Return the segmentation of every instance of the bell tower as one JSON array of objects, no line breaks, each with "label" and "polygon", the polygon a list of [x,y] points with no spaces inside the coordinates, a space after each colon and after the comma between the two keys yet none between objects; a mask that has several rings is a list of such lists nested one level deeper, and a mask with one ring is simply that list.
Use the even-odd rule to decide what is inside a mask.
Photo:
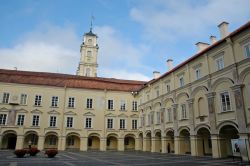
[{"label": "bell tower", "polygon": [[92,21],[91,23],[91,27],[89,32],[84,34],[83,41],[83,42],[80,47],[80,51],[81,55],[79,65],[76,74],[80,76],[96,77],[97,75],[97,66],[98,68],[97,60],[98,50],[99,48],[97,42],[97,35],[92,32]]}]

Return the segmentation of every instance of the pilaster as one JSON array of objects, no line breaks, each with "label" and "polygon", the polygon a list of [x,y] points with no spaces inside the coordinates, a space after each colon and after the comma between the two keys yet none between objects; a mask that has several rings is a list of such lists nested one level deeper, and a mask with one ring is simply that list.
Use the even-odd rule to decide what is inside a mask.
[{"label": "pilaster", "polygon": [[88,138],[86,137],[80,137],[80,151],[87,151],[88,145]]},{"label": "pilaster", "polygon": [[213,134],[217,133],[216,124],[216,119],[215,110],[214,99],[216,94],[215,92],[211,92],[211,93],[206,94],[208,101],[209,118],[210,127],[211,129],[211,134]]},{"label": "pilaster", "polygon": [[58,150],[63,150],[61,151],[65,150],[66,141],[66,137],[64,136],[60,136],[58,139]]},{"label": "pilaster", "polygon": [[106,151],[106,138],[100,138],[100,151]]},{"label": "pilaster", "polygon": [[23,147],[24,140],[24,136],[22,135],[17,135],[16,145],[15,149],[22,149]]},{"label": "pilaster", "polygon": [[162,152],[163,153],[167,153],[167,147],[166,149],[167,146],[166,137],[162,137],[161,140],[161,144],[162,148],[161,146]]},{"label": "pilaster", "polygon": [[151,152],[156,152],[156,148],[155,150],[156,144],[156,138],[154,137],[152,137],[151,142]]},{"label": "pilaster", "polygon": [[124,138],[118,138],[118,151],[124,151]]},{"label": "pilaster", "polygon": [[45,137],[46,136],[40,135],[38,139],[38,148],[39,150],[43,150],[44,149],[44,145]]}]

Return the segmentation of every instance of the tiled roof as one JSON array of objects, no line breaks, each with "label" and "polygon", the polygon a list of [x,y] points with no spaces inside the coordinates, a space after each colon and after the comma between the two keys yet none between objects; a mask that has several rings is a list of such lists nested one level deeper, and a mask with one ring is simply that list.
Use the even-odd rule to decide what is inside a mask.
[{"label": "tiled roof", "polygon": [[144,84],[146,85],[140,89],[140,90],[144,89],[147,85],[151,84],[152,84],[163,78],[167,76],[175,71],[188,63],[193,60],[200,56],[205,55],[203,54],[214,48],[220,44],[226,41],[226,39],[234,36],[245,30],[250,28],[250,21],[248,21],[248,22],[237,29],[224,38],[216,42],[205,49],[196,54],[185,61],[181,63],[175,67],[171,70],[165,73],[158,78],[157,79],[153,79],[148,82],[146,83],[148,84]]},{"label": "tiled roof", "polygon": [[12,70],[0,69],[0,82],[9,83],[25,84],[36,85],[53,86],[60,87],[77,88],[90,89],[105,90],[121,91],[125,91],[129,92],[136,91],[142,87],[146,82],[141,81],[123,80],[111,78],[91,77],[80,76],[63,74],[56,73],[36,72],[24,71]]}]

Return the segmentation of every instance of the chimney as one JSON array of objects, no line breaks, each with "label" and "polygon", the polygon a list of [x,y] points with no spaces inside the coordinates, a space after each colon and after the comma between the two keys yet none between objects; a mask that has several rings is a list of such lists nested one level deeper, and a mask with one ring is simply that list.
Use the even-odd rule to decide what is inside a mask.
[{"label": "chimney", "polygon": [[156,79],[160,77],[160,72],[156,71],[154,71],[153,74],[154,79]]},{"label": "chimney", "polygon": [[224,21],[225,22],[223,22],[218,25],[220,32],[221,39],[226,37],[229,33],[228,32],[228,24],[230,23],[228,23]]},{"label": "chimney", "polygon": [[172,70],[173,68],[173,60],[172,59],[168,59],[167,62],[168,71]]},{"label": "chimney", "polygon": [[216,36],[211,35],[210,37],[210,41],[211,45],[215,43],[216,41],[217,43]]},{"label": "chimney", "polygon": [[207,48],[209,45],[210,44],[202,42],[198,42],[195,44],[197,47],[197,52],[199,52]]}]

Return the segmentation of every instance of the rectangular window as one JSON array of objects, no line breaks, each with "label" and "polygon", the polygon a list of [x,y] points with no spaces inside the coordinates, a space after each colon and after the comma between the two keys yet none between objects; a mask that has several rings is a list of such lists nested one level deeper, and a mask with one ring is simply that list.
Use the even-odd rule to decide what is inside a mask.
[{"label": "rectangular window", "polygon": [[85,127],[88,128],[92,128],[92,118],[86,118]]},{"label": "rectangular window", "polygon": [[182,104],[181,107],[181,119],[187,119],[186,105],[184,104]]},{"label": "rectangular window", "polygon": [[25,115],[18,115],[17,122],[18,127],[19,126],[23,126],[24,125],[24,121]]},{"label": "rectangular window", "polygon": [[137,129],[137,120],[133,119],[132,122],[132,129]]},{"label": "rectangular window", "polygon": [[179,78],[179,83],[180,87],[184,86],[184,78],[185,77],[181,76]]},{"label": "rectangular window", "polygon": [[92,109],[92,105],[93,99],[91,98],[87,98],[87,103],[86,108],[88,109]]},{"label": "rectangular window", "polygon": [[113,110],[113,100],[108,100],[108,108],[109,110]]},{"label": "rectangular window", "polygon": [[151,119],[150,117],[151,123],[152,124],[154,124],[154,112],[151,113]]},{"label": "rectangular window", "polygon": [[113,127],[113,119],[107,119],[107,127],[108,129],[112,129]]},{"label": "rectangular window", "polygon": [[123,100],[121,100],[120,105],[120,109],[121,111],[125,111],[126,109],[126,102]]},{"label": "rectangular window", "polygon": [[137,111],[137,101],[133,101],[132,104],[132,109],[133,111]]},{"label": "rectangular window", "polygon": [[66,127],[71,128],[73,127],[73,117],[67,117],[67,122]]},{"label": "rectangular window", "polygon": [[246,57],[250,58],[250,43],[248,43],[244,46],[245,52]]},{"label": "rectangular window", "polygon": [[69,97],[68,102],[68,107],[70,108],[74,108],[75,106],[75,98],[73,97]]},{"label": "rectangular window", "polygon": [[41,106],[41,104],[42,96],[40,95],[36,95],[35,97],[35,101],[34,105],[37,106]]},{"label": "rectangular window", "polygon": [[229,93],[227,92],[222,92],[224,93],[220,93],[221,103],[221,108],[222,112],[229,111],[231,110],[231,106],[230,102]]},{"label": "rectangular window", "polygon": [[160,124],[160,112],[156,112],[156,116],[157,120],[156,118],[156,124]]},{"label": "rectangular window", "polygon": [[161,116],[160,114],[161,122],[162,123],[164,123],[165,119],[164,120],[165,116],[164,113],[165,115],[165,108],[162,108],[164,109],[160,112]]},{"label": "rectangular window", "polygon": [[141,118],[141,127],[145,126],[144,125],[144,120],[145,122],[144,114]]},{"label": "rectangular window", "polygon": [[10,94],[5,92],[6,93],[3,93],[2,103],[4,104],[8,104],[9,102]]},{"label": "rectangular window", "polygon": [[21,94],[20,99],[20,105],[26,105],[27,103],[27,94]]},{"label": "rectangular window", "polygon": [[197,80],[201,78],[201,72],[200,68],[198,68],[195,70],[196,80]]},{"label": "rectangular window", "polygon": [[40,119],[39,115],[33,115],[32,127],[33,126],[39,126],[39,117]]},{"label": "rectangular window", "polygon": [[50,122],[49,126],[52,127],[56,127],[56,116],[50,116]]},{"label": "rectangular window", "polygon": [[0,125],[6,125],[7,118],[7,114],[0,114]]},{"label": "rectangular window", "polygon": [[167,120],[168,118],[168,122],[172,122],[172,113],[171,108],[168,108],[167,111],[167,116],[168,114]]},{"label": "rectangular window", "polygon": [[51,105],[51,107],[58,107],[58,105],[59,97],[57,96],[52,96]]},{"label": "rectangular window", "polygon": [[167,93],[171,92],[170,91],[170,85],[168,84],[167,83],[166,88]]},{"label": "rectangular window", "polygon": [[224,67],[224,59],[222,55],[221,57],[217,58],[216,61],[217,71],[223,69]]},{"label": "rectangular window", "polygon": [[148,118],[147,125],[150,125],[151,121],[151,116],[152,115],[148,114]]},{"label": "rectangular window", "polygon": [[120,129],[125,129],[125,119],[120,119]]}]

